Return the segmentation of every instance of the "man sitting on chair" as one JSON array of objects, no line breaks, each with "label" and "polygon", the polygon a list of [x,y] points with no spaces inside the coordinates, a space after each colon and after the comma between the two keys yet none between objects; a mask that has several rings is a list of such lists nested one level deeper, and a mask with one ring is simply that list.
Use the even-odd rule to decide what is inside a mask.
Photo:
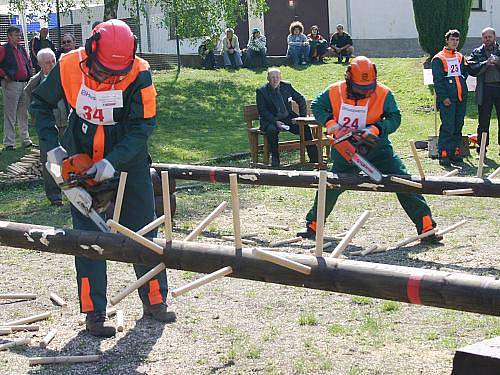
[{"label": "man sitting on chair", "polygon": [[[292,122],[292,119],[301,116],[306,116],[307,112],[307,105],[304,96],[293,88],[290,82],[281,80],[281,71],[277,68],[273,67],[268,70],[267,78],[268,83],[256,90],[256,99],[257,107],[260,119],[260,129],[265,132],[269,142],[272,159],[272,167],[279,167],[280,163],[278,141],[279,131],[289,131],[295,134],[300,134],[299,126]],[[307,153],[311,163],[318,163],[318,154],[317,149],[313,144],[307,147]],[[305,140],[312,140],[312,136],[310,128],[307,125],[304,130]],[[296,102],[299,107],[299,115],[292,110],[292,101]]]}]

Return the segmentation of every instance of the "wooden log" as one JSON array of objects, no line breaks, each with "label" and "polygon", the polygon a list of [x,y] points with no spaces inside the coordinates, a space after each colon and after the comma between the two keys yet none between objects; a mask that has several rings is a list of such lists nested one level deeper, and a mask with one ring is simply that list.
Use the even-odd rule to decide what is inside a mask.
[{"label": "wooden log", "polygon": [[113,306],[119,303],[120,301],[143,285],[154,277],[159,273],[166,269],[165,263],[160,263],[141,277],[131,284],[118,294],[110,299],[110,302]]},{"label": "wooden log", "polygon": [[156,229],[162,224],[164,224],[165,220],[165,215],[162,215],[136,232],[138,235],[143,236],[151,231]]},{"label": "wooden log", "polygon": [[120,309],[116,311],[116,330],[119,332],[123,332],[124,328],[124,315],[123,310]]},{"label": "wooden log", "polygon": [[[315,188],[319,182],[317,172],[311,171],[298,171],[244,168],[203,166],[168,164],[153,164],[154,168],[160,172],[168,169],[170,176],[177,179],[224,183],[228,183],[230,174],[237,174],[246,177],[238,179],[240,184],[283,186],[307,188]],[[427,176],[422,182],[422,188],[418,193],[427,194],[442,195],[442,191],[469,188],[474,188],[475,196],[488,197],[500,197],[500,180],[488,181],[473,177],[457,177]],[[382,192],[415,192],[414,188],[402,184],[388,183],[391,176],[385,177],[381,184],[374,184],[370,177],[350,174],[338,174],[328,173],[327,183],[331,184],[333,188],[339,188],[345,190],[352,190]],[[419,176],[411,176],[411,180],[419,180]],[[395,176],[407,179],[410,176]]]},{"label": "wooden log", "polygon": [[229,176],[231,195],[232,208],[233,218],[233,226],[235,241],[235,249],[242,249],[241,236],[241,231],[240,212],[239,207],[238,184],[238,176],[235,174],[230,174]]},{"label": "wooden log", "polygon": [[85,355],[83,356],[66,356],[44,357],[34,357],[29,359],[29,366],[52,364],[62,364],[81,363],[96,362],[100,360],[100,355]]},{"label": "wooden log", "polygon": [[[263,261],[253,255],[251,249],[244,248],[239,252],[235,252],[234,246],[230,246],[173,240],[170,249],[161,256],[135,242],[117,234],[77,230],[66,228],[62,231],[52,227],[0,221],[0,245],[44,252],[81,256],[91,259],[117,261],[154,266],[162,262],[169,268],[194,272],[209,273],[223,266],[230,266],[234,269],[230,277],[359,295],[371,297],[479,313],[500,316],[500,280],[490,277],[407,267],[346,259],[318,258],[309,255],[275,252],[276,255],[311,267],[311,275],[305,275],[269,262]],[[80,247],[82,243],[96,244],[107,250],[100,254],[94,251],[90,252]],[[44,232],[49,242],[49,246],[42,245],[39,240]],[[31,242],[23,235],[31,230],[30,236],[36,241]],[[157,244],[165,246],[165,239],[154,239]]]},{"label": "wooden log", "polygon": [[[117,191],[113,215],[113,220],[118,223],[120,222],[121,209],[122,207],[125,187],[128,174],[127,172],[121,172],[120,175],[119,183]],[[116,233],[116,229],[111,229],[112,233]]]},{"label": "wooden log", "polygon": [[33,325],[29,324],[31,325],[14,325],[4,326],[0,326],[0,329],[10,329],[14,332],[25,331],[37,331],[40,329],[39,325]]},{"label": "wooden log", "polygon": [[46,313],[42,313],[34,315],[24,318],[16,320],[11,321],[3,324],[5,326],[23,325],[47,319],[51,316],[51,312],[44,312]]},{"label": "wooden log", "polygon": [[6,350],[17,346],[28,345],[32,342],[31,341],[29,338],[20,338],[22,339],[17,339],[8,343],[0,344],[0,351]]},{"label": "wooden log", "polygon": [[486,151],[486,146],[488,133],[487,132],[483,132],[481,137],[481,141],[479,157],[477,172],[477,177],[479,178],[483,178],[484,162]]},{"label": "wooden log", "polygon": [[395,176],[391,176],[390,179],[393,182],[416,188],[418,189],[422,189],[422,184],[407,179],[401,178]]},{"label": "wooden log", "polygon": [[358,219],[345,236],[333,251],[329,256],[333,258],[338,258],[349,244],[352,239],[361,228],[367,220],[370,214],[369,211],[364,211],[362,215]]},{"label": "wooden log", "polygon": [[436,234],[439,235],[443,235],[448,233],[467,223],[469,221],[466,219],[464,219],[444,229],[437,232]]},{"label": "wooden log", "polygon": [[18,300],[32,300],[37,298],[37,295],[35,294],[23,293],[12,293],[10,294],[0,294],[0,300],[9,300],[13,299]]},{"label": "wooden log", "polygon": [[317,207],[316,230],[316,241],[315,256],[320,257],[322,256],[324,236],[324,232],[326,201],[326,189],[327,171],[319,171],[319,184],[317,194]]},{"label": "wooden log", "polygon": [[184,238],[184,241],[191,241],[197,237],[210,223],[222,214],[227,205],[227,201],[223,201],[219,206],[212,211],[189,235]]},{"label": "wooden log", "polygon": [[391,249],[396,249],[411,243],[430,236],[435,234],[438,230],[435,228],[431,230],[421,234],[413,236],[399,242],[395,245],[390,248]]},{"label": "wooden log", "polygon": [[493,179],[500,175],[500,167],[499,167],[486,178],[490,179]]},{"label": "wooden log", "polygon": [[425,173],[424,173],[420,158],[419,157],[416,146],[415,145],[415,140],[410,140],[409,142],[412,153],[417,167],[421,180],[425,180]]},{"label": "wooden log", "polygon": [[258,249],[252,249],[252,255],[258,258],[281,266],[301,273],[307,275],[311,275],[311,267],[303,264],[283,257],[272,252],[262,250]]},{"label": "wooden log", "polygon": [[67,305],[67,303],[60,297],[55,293],[50,293],[50,299],[57,305],[62,307],[66,307]]},{"label": "wooden log", "polygon": [[453,169],[453,170],[443,175],[443,177],[451,177],[457,175],[459,173],[459,169]]},{"label": "wooden log", "polygon": [[176,298],[194,289],[202,286],[206,284],[228,275],[232,273],[233,271],[232,267],[228,266],[223,268],[202,277],[194,281],[172,291],[172,297]]},{"label": "wooden log", "polygon": [[170,194],[169,175],[168,171],[162,171],[161,174],[162,192],[164,213],[163,218],[164,216],[165,230],[165,238],[168,243],[172,241],[172,220],[171,213]]},{"label": "wooden log", "polygon": [[58,331],[57,329],[51,329],[47,334],[42,340],[39,345],[43,348],[46,348],[49,344],[54,338]]},{"label": "wooden log", "polygon": [[110,219],[107,221],[107,225],[111,228],[115,228],[118,232],[135,241],[145,247],[151,250],[160,255],[164,254],[163,253],[163,248],[151,241],[141,236],[129,229]]},{"label": "wooden log", "polygon": [[269,245],[271,247],[277,247],[294,243],[300,242],[304,239],[301,237],[294,237],[294,238],[283,240],[278,241],[274,242]]},{"label": "wooden log", "polygon": [[471,195],[475,193],[475,191],[471,188],[467,188],[469,189],[463,189],[447,190],[443,190],[443,195],[449,196],[464,195]]}]

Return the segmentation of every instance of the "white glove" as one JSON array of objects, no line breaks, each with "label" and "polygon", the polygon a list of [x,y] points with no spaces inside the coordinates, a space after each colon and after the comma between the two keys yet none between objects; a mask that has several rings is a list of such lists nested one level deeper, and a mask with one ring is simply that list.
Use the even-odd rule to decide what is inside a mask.
[{"label": "white glove", "polygon": [[68,157],[66,150],[61,146],[59,146],[47,152],[47,161],[45,165],[47,170],[53,178],[55,182],[59,185],[63,183],[62,172],[61,172],[63,160]]},{"label": "white glove", "polygon": [[74,207],[78,209],[84,216],[88,217],[88,215],[92,205],[92,199],[89,193],[85,191],[82,187],[74,187],[67,189],[62,189],[63,192]]},{"label": "white glove", "polygon": [[106,159],[102,159],[87,170],[86,174],[91,175],[95,174],[94,181],[101,182],[105,180],[109,179],[113,177],[115,173],[115,169],[111,163]]}]

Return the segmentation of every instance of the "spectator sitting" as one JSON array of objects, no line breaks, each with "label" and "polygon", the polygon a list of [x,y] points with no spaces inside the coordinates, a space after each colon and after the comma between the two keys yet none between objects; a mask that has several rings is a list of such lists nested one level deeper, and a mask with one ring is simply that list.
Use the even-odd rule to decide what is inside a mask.
[{"label": "spectator sitting", "polygon": [[234,34],[234,30],[231,28],[227,28],[225,31],[225,35],[222,41],[222,53],[225,67],[227,68],[233,66],[231,59],[233,55],[234,65],[237,69],[243,65],[241,57],[241,52],[240,50],[238,37]]},{"label": "spectator sitting", "polygon": [[328,42],[319,34],[319,27],[315,25],[311,27],[311,34],[307,35],[310,48],[310,53],[309,57],[311,62],[313,63],[315,62],[324,63],[323,59],[325,54],[327,50],[327,46]]},{"label": "spectator sitting", "polygon": [[351,57],[354,52],[353,43],[351,36],[348,33],[344,32],[344,25],[340,24],[336,26],[337,32],[332,35],[330,42],[330,47],[334,55],[334,56],[338,58],[338,64],[341,64],[344,56],[346,58],[345,63],[348,64]]},{"label": "spectator sitting", "polygon": [[267,59],[266,52],[267,54],[266,41],[266,37],[259,32],[261,31],[257,28],[254,28],[248,42],[246,55],[245,64],[248,68],[252,68],[252,60],[256,54],[260,56],[261,64],[262,68],[267,68]]},{"label": "spectator sitting", "polygon": [[38,66],[37,59],[37,55],[40,50],[45,48],[49,48],[53,51],[55,51],[55,48],[51,40],[48,38],[49,30],[47,27],[41,27],[38,38],[37,36],[33,37],[30,43],[30,54],[32,65],[36,72],[40,71],[40,67]]},{"label": "spectator sitting", "polygon": [[[290,82],[281,81],[281,71],[277,68],[269,68],[267,76],[268,83],[260,88],[256,90],[256,99],[257,107],[260,119],[260,129],[265,132],[268,139],[272,158],[272,166],[277,168],[280,164],[278,142],[279,131],[289,131],[295,134],[300,134],[299,126],[292,122],[292,119],[299,116],[292,109],[292,101],[295,101],[299,106],[299,115],[304,117],[307,113],[307,105],[304,96],[293,88]],[[310,161],[315,164],[318,160],[318,151],[314,145],[307,146],[307,151]],[[304,135],[306,140],[311,140],[312,136],[310,128],[307,125],[304,130]]]},{"label": "spectator sitting", "polygon": [[76,41],[74,36],[70,33],[67,33],[63,35],[61,43],[61,48],[58,49],[55,55],[57,61],[59,60],[62,54],[70,52],[71,50],[75,50],[77,48],[76,45]]},{"label": "spectator sitting", "polygon": [[303,32],[304,28],[302,22],[296,21],[291,23],[289,30],[290,33],[287,38],[288,48],[287,52],[287,56],[291,58],[293,65],[296,66],[301,64],[306,66],[310,51],[310,48],[307,37]]},{"label": "spectator sitting", "polygon": [[215,69],[216,67],[216,63],[214,53],[214,48],[210,37],[206,37],[205,39],[199,47],[198,50],[198,54],[200,55],[201,59],[201,65],[206,69]]}]

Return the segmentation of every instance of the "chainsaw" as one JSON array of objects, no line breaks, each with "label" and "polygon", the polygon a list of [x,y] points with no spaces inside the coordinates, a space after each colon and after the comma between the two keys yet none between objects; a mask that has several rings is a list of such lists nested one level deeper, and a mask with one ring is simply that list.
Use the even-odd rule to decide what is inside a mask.
[{"label": "chainsaw", "polygon": [[360,130],[353,130],[337,138],[327,135],[327,137],[335,150],[348,162],[354,164],[362,171],[368,175],[373,181],[378,182],[382,181],[382,173],[364,158],[368,153],[376,144],[378,138],[373,138],[370,140],[364,138],[360,135],[364,132]]},{"label": "chainsaw", "polygon": [[[99,183],[94,180],[95,175],[91,175],[85,174],[93,164],[93,160],[86,154],[76,154],[63,160],[61,173],[63,181],[60,186],[71,203],[81,212],[92,220],[102,232],[109,232],[109,229],[104,220],[99,214],[105,211],[110,204],[114,200],[119,180],[118,176]],[[89,194],[92,199],[91,203],[81,198],[81,194],[75,194],[75,189],[82,189]]]}]

